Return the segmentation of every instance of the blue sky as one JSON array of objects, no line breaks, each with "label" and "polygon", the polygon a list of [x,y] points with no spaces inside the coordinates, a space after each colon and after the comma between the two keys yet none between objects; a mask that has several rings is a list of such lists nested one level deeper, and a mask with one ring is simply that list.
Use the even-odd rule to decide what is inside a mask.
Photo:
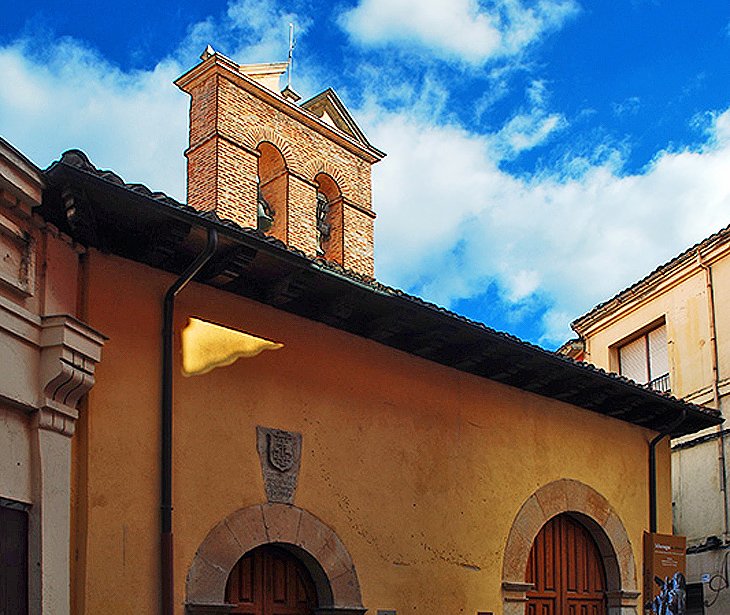
[{"label": "blue sky", "polygon": [[350,0],[337,3],[236,0],[225,2],[90,3],[71,0],[62,4],[27,0],[6,11],[0,26],[0,69],[5,85],[0,92],[0,133],[43,168],[68,148],[82,148],[96,164],[184,200],[187,99],[171,81],[193,65],[207,44],[242,63],[285,60],[289,20],[297,25],[293,87],[306,97],[333,86],[372,141],[389,155],[374,170],[374,206],[377,212],[375,269],[380,280],[552,349],[570,336],[569,322],[696,241],[730,223],[730,6],[727,2],[671,0]]}]

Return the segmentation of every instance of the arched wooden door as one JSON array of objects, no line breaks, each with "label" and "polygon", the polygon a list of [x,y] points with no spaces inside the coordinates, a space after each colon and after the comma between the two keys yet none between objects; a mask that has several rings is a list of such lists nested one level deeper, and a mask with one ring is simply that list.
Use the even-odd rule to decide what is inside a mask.
[{"label": "arched wooden door", "polygon": [[601,555],[593,538],[584,526],[568,515],[564,514],[555,517],[545,524],[534,541],[528,562],[526,577],[527,582],[536,584],[534,590],[527,592],[528,601],[525,615],[606,615],[606,576]]},{"label": "arched wooden door", "polygon": [[313,580],[301,561],[285,549],[265,544],[245,554],[234,567],[229,576],[226,588],[226,602],[235,606],[230,613],[250,615],[311,615],[317,606],[317,595]]}]

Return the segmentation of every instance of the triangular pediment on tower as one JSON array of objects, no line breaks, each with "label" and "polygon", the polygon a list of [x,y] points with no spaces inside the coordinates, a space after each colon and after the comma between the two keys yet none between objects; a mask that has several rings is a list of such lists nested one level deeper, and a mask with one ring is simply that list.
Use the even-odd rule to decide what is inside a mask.
[{"label": "triangular pediment on tower", "polygon": [[362,131],[358,126],[345,106],[332,88],[331,87],[301,104],[300,107],[315,115],[325,123],[343,132],[362,144],[368,147],[372,147]]}]

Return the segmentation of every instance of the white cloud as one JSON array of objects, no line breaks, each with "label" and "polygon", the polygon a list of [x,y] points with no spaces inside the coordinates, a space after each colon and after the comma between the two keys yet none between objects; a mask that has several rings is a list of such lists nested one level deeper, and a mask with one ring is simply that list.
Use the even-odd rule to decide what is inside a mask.
[{"label": "white cloud", "polygon": [[187,97],[171,83],[183,71],[175,61],[162,61],[152,70],[126,73],[111,65],[77,41],[64,39],[45,49],[43,57],[34,56],[24,40],[0,49],[0,72],[12,81],[14,87],[0,89],[0,130],[4,136],[40,166],[46,166],[66,149],[77,148],[85,150],[97,165],[114,168],[128,181],[143,182],[157,189],[163,190],[180,199],[185,197],[184,176],[186,164],[182,155],[187,143]]},{"label": "white cloud", "polygon": [[534,270],[523,270],[515,272],[510,278],[509,281],[511,285],[508,289],[508,300],[514,303],[517,303],[528,297],[537,291],[540,285],[540,276],[538,272]]},{"label": "white cloud", "polygon": [[[425,78],[419,87],[404,87],[396,94],[388,87],[390,107],[409,111],[387,111],[373,100],[354,113],[373,143],[389,154],[374,170],[374,205],[378,213],[376,243],[378,275],[386,282],[415,291],[448,307],[461,298],[477,297],[489,283],[497,283],[504,301],[519,315],[534,302],[552,302],[543,319],[545,343],[557,343],[569,335],[568,320],[643,275],[685,247],[726,224],[730,203],[730,112],[705,114],[697,120],[707,129],[706,144],[695,151],[661,152],[643,175],[621,176],[621,150],[608,146],[577,154],[562,165],[562,175],[518,178],[500,169],[500,162],[546,140],[566,123],[562,115],[548,110],[546,84],[535,80],[526,91],[525,106],[491,134],[477,135],[449,121],[448,93],[441,80]],[[0,71],[13,87],[0,89],[0,133],[42,167],[71,147],[84,149],[97,165],[115,170],[125,178],[185,199],[185,149],[187,142],[187,98],[171,82],[191,65],[205,44],[223,40],[227,51],[241,61],[271,60],[286,47],[286,33],[261,57],[270,39],[290,17],[268,0],[245,0],[231,5],[228,13],[196,24],[178,50],[151,70],[123,72],[77,41],[65,39],[46,46],[41,56],[22,40],[0,47]],[[261,10],[254,22],[246,22],[247,10]],[[377,80],[382,85],[389,77],[383,73]]]},{"label": "white cloud", "polygon": [[240,61],[251,62],[286,59],[289,21],[296,21],[301,34],[309,23],[279,9],[273,0],[239,0],[230,3],[225,15],[208,18],[191,26],[187,36],[173,52],[150,70],[124,71],[107,61],[79,40],[64,38],[44,44],[41,51],[31,40],[21,39],[0,48],[0,71],[13,88],[0,88],[0,133],[41,167],[47,166],[69,148],[83,149],[97,166],[113,169],[127,181],[143,183],[155,190],[161,190],[180,200],[186,197],[184,151],[187,146],[188,97],[174,86],[173,81],[196,63],[199,55],[209,43]]},{"label": "white cloud", "polygon": [[524,95],[530,107],[521,110],[514,115],[490,138],[495,155],[503,159],[510,159],[514,158],[524,151],[532,149],[546,142],[553,133],[566,127],[568,123],[562,114],[548,112],[547,105],[549,94],[545,83],[540,80],[534,80],[528,86]]},{"label": "white cloud", "polygon": [[496,135],[496,147],[502,152],[504,157],[513,157],[523,151],[531,149],[545,142],[553,132],[566,126],[567,122],[561,114],[548,114],[539,109],[534,109],[528,113],[517,114],[504,125]]},{"label": "white cloud", "polygon": [[390,155],[374,169],[374,201],[378,214],[376,238],[377,273],[385,282],[410,289],[448,307],[459,299],[477,296],[495,280],[516,311],[525,300],[538,295],[553,303],[543,318],[544,343],[555,344],[570,336],[569,321],[639,278],[686,247],[725,225],[730,207],[730,185],[727,181],[730,157],[730,110],[716,117],[714,129],[702,151],[662,152],[643,175],[621,176],[613,159],[598,165],[586,164],[583,175],[567,179],[551,176],[520,180],[499,169],[489,135],[480,137],[451,126],[433,127],[394,113],[369,117],[369,137]]},{"label": "white cloud", "polygon": [[413,46],[441,58],[464,61],[471,64],[480,64],[493,57],[517,54],[547,31],[560,27],[565,20],[578,10],[574,0],[542,0],[529,7],[519,0],[495,0],[486,10],[475,0],[361,0],[356,7],[344,13],[340,20],[347,32],[360,44],[374,46],[393,44],[407,47]]},{"label": "white cloud", "polygon": [[188,62],[199,54],[208,44],[243,63],[286,61],[288,52],[289,23],[295,23],[295,37],[302,37],[311,24],[310,20],[293,12],[282,9],[275,0],[234,0],[229,3],[225,14],[218,16],[212,16],[191,26],[186,39],[182,44],[177,56],[184,56]]}]

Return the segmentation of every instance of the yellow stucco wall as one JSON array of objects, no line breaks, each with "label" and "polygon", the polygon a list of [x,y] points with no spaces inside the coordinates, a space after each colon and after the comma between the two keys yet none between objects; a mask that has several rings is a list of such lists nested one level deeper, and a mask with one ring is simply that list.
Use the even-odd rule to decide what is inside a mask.
[{"label": "yellow stucco wall", "polygon": [[707,378],[710,368],[709,328],[707,324],[707,309],[704,276],[695,275],[649,301],[627,308],[587,335],[588,360],[598,366],[613,371],[619,371],[615,347],[627,337],[661,319],[666,318],[671,384],[673,395],[682,396],[695,392],[709,385]]},{"label": "yellow stucco wall", "polygon": [[[708,301],[708,282],[706,271],[695,257],[687,259],[683,266],[671,268],[646,290],[640,288],[620,305],[581,327],[580,332],[586,340],[587,360],[603,368],[617,371],[617,346],[633,334],[662,319],[666,322],[671,388],[672,395],[695,403],[715,407],[713,391],[713,350]],[[724,529],[723,495],[720,490],[719,441],[712,439],[689,448],[676,450],[673,456],[674,531],[687,537],[689,546],[701,543],[710,535],[722,536]],[[719,407],[725,416],[730,383],[730,242],[703,248],[703,265],[711,267],[717,351]],[[717,430],[713,428],[700,433],[677,440],[682,443]],[[726,457],[730,458],[730,450],[726,450]]]},{"label": "yellow stucco wall", "polygon": [[[501,576],[504,547],[512,523],[522,503],[541,486],[564,477],[584,482],[606,497],[627,528],[640,576],[641,538],[648,519],[647,441],[653,434],[638,427],[453,370],[223,292],[192,283],[177,299],[175,328],[177,336],[188,316],[196,316],[284,343],[285,347],[194,378],[183,378],[176,364],[174,388],[174,454],[175,601],[182,613],[185,578],[196,550],[211,528],[235,510],[266,501],[256,444],[256,425],[302,432],[302,459],[295,505],[312,512],[336,532],[349,550],[356,567],[365,607],[397,609],[398,613],[473,613],[480,609],[501,614]],[[77,453],[84,458],[89,483],[78,499],[80,532],[87,536],[76,579],[77,604],[85,604],[85,612],[155,613],[158,605],[159,468],[159,407],[161,299],[173,276],[93,251],[89,259],[88,323],[109,336],[89,400]],[[668,447],[660,448],[659,531],[671,531]]]},{"label": "yellow stucco wall", "polygon": [[[633,334],[662,319],[666,320],[672,395],[698,403],[712,404],[712,351],[706,274],[696,261],[691,261],[688,265],[664,277],[651,292],[639,293],[602,317],[580,329],[586,341],[587,353],[586,360],[600,367],[614,371],[618,368],[616,347]],[[705,256],[707,264],[711,265],[714,297],[719,373],[723,394],[730,374],[730,257],[730,246],[723,246],[714,253]]]},{"label": "yellow stucco wall", "polygon": [[726,396],[730,388],[730,259],[730,247],[713,264],[713,281],[715,308],[715,318],[717,334],[719,376],[722,396]]}]

